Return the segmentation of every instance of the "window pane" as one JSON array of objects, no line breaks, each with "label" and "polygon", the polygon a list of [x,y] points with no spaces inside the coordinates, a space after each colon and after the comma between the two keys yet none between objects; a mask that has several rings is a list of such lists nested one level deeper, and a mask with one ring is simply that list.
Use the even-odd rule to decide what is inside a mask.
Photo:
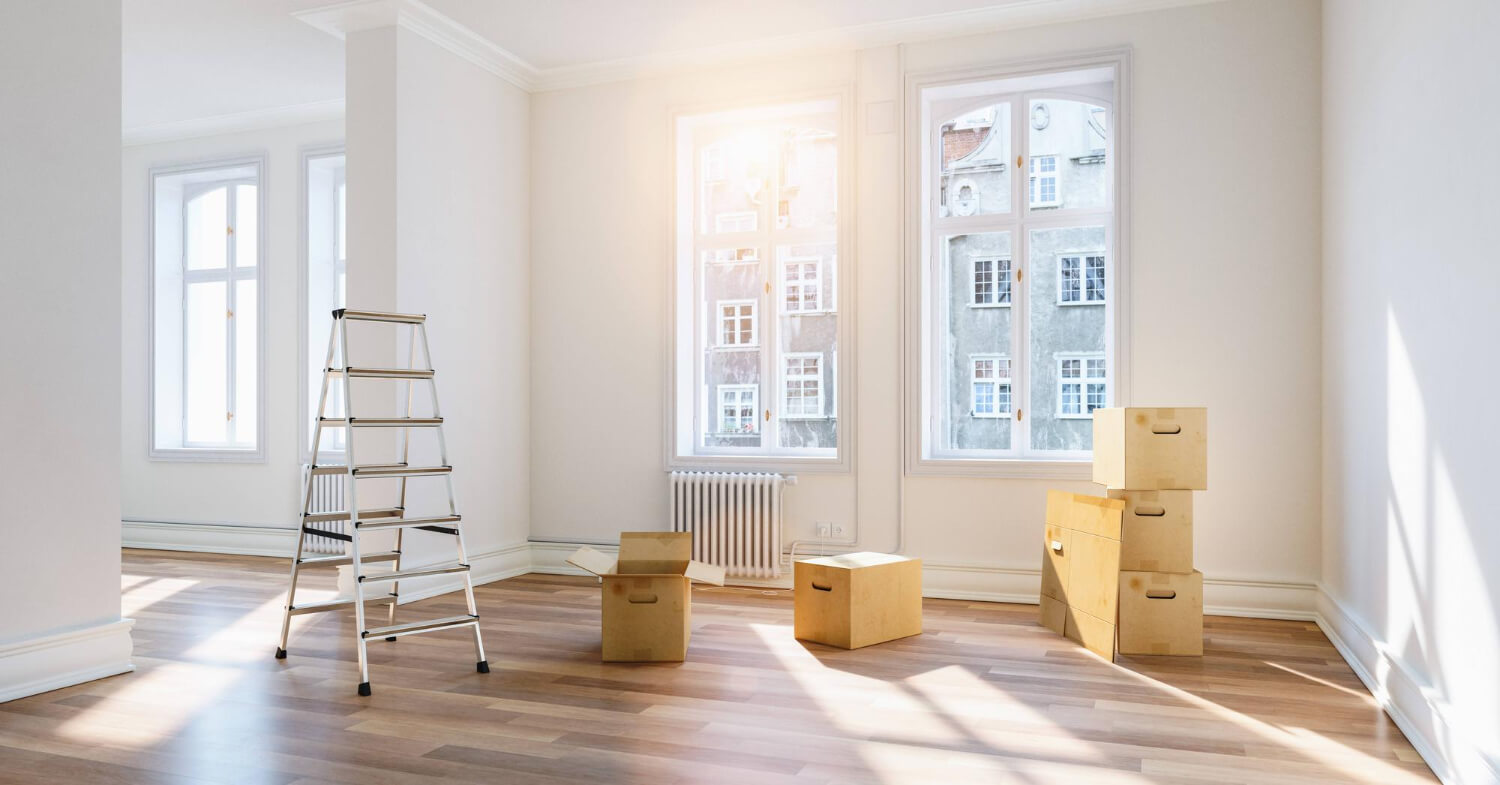
[{"label": "window pane", "polygon": [[235,402],[233,426],[235,446],[254,447],[257,435],[258,365],[257,361],[258,327],[257,280],[243,280],[236,283],[236,300],[234,312],[235,340]]},{"label": "window pane", "polygon": [[219,187],[199,195],[187,202],[184,212],[185,245],[184,252],[186,270],[210,269],[221,269],[226,266],[228,217],[227,210],[227,187]]},{"label": "window pane", "polygon": [[[777,446],[782,448],[831,449],[837,446],[837,420],[835,414],[836,385],[834,380],[838,343],[838,316],[832,309],[832,297],[837,263],[836,244],[829,242],[777,246],[776,259],[783,271],[783,310],[778,316],[779,359],[776,366],[780,375],[782,409],[777,428]],[[795,288],[800,309],[790,308],[790,293]],[[796,282],[785,280],[788,275],[796,275]]]},{"label": "window pane", "polygon": [[254,267],[257,263],[258,231],[258,213],[257,188],[253,185],[237,185],[235,197],[235,229],[234,234],[236,245],[235,263],[237,267]]},{"label": "window pane", "polygon": [[[1010,259],[1012,240],[1010,232],[989,232],[953,236],[946,239],[946,294],[942,309],[944,366],[938,370],[942,393],[945,397],[938,409],[943,422],[941,448],[947,450],[1009,450],[1012,444],[1012,421],[1007,417],[983,417],[975,399],[975,386],[970,383],[972,376],[972,358],[976,355],[1007,355],[1011,354],[1012,314],[1009,308],[971,308],[970,293],[974,287],[974,261]],[[997,358],[993,366],[996,372],[1009,366]]]},{"label": "window pane", "polygon": [[1106,206],[1107,182],[1106,156],[1108,112],[1102,107],[1076,101],[1048,98],[1031,100],[1029,107],[1029,139],[1031,160],[1028,166],[1028,194],[1032,209],[1100,208]]},{"label": "window pane", "polygon": [[700,167],[699,187],[700,193],[701,233],[709,234],[758,231],[762,204],[765,200],[768,187],[770,150],[766,131],[758,129],[741,133],[708,146],[704,149],[705,161],[722,160],[722,169],[714,164],[712,169]]},{"label": "window pane", "polygon": [[221,281],[190,284],[186,286],[184,391],[185,395],[185,442],[192,444],[224,444],[227,440],[227,309],[226,284]]},{"label": "window pane", "polygon": [[776,228],[835,228],[837,221],[837,152],[836,135],[828,130],[810,128],[782,129],[780,136],[780,190],[777,206]]},{"label": "window pane", "polygon": [[1068,419],[1067,415],[1086,415],[1084,380],[1088,367],[1086,357],[1102,358],[1105,348],[1105,332],[1108,320],[1106,303],[1061,305],[1070,301],[1059,297],[1059,282],[1071,280],[1063,275],[1064,266],[1081,272],[1082,260],[1090,254],[1102,255],[1106,237],[1102,225],[1034,230],[1030,232],[1029,264],[1031,272],[1025,282],[1030,300],[1029,348],[1032,371],[1028,383],[1032,404],[1030,420],[1032,449],[1083,451],[1091,448],[1092,426],[1088,419]]},{"label": "window pane", "polygon": [[1011,114],[1009,102],[1003,102],[970,111],[943,124],[939,130],[941,163],[939,217],[949,217],[1005,213],[1010,211]]}]

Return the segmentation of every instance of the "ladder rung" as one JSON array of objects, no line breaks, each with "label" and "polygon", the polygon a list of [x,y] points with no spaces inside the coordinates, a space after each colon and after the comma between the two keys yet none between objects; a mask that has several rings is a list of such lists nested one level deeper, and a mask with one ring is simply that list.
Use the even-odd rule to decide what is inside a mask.
[{"label": "ladder rung", "polygon": [[348,320],[387,322],[419,324],[425,322],[425,314],[407,314],[388,312],[362,311],[347,309],[337,309],[332,312],[334,319],[342,318]]},{"label": "ladder rung", "polygon": [[[330,512],[306,513],[303,516],[304,521],[311,523],[318,522],[328,522],[349,520],[349,511],[328,511]],[[404,508],[398,507],[390,507],[388,508],[372,508],[359,511],[359,516],[361,520],[365,519],[387,517],[400,517],[404,512]]]},{"label": "ladder rung", "polygon": [[353,367],[346,368],[329,368],[325,371],[334,374],[346,374],[351,378],[419,379],[433,379],[435,371],[431,369],[375,368]]},{"label": "ladder rung", "polygon": [[399,417],[391,418],[380,418],[356,417],[347,419],[341,418],[325,418],[321,417],[317,419],[319,425],[325,427],[436,427],[442,425],[443,421],[442,417],[418,418]]},{"label": "ladder rung", "polygon": [[386,478],[448,475],[451,471],[451,466],[412,467],[404,464],[395,465],[355,465],[353,473],[356,478]]},{"label": "ladder rung", "polygon": [[[346,555],[340,556],[318,557],[300,560],[299,565],[304,566],[335,566],[352,564],[352,557]],[[399,551],[388,551],[365,554],[361,554],[360,559],[361,563],[372,563],[393,561],[401,556]]]},{"label": "ladder rung", "polygon": [[469,570],[469,565],[460,563],[442,565],[358,576],[357,580],[364,583],[398,580],[416,577],[464,572]]},{"label": "ladder rung", "polygon": [[413,527],[425,527],[437,524],[452,524],[457,523],[462,519],[458,514],[449,516],[418,518],[401,518],[393,520],[357,520],[355,526],[362,531],[367,530],[372,530]]},{"label": "ladder rung", "polygon": [[[335,600],[324,601],[295,605],[290,608],[290,615],[298,615],[336,610],[354,606],[354,599],[339,599]],[[383,596],[366,598],[365,603],[380,602],[395,602],[397,598],[393,593]]]},{"label": "ladder rung", "polygon": [[436,631],[477,624],[479,620],[478,616],[463,615],[395,625],[370,629],[362,632],[362,636],[368,638],[388,638],[411,634]]}]

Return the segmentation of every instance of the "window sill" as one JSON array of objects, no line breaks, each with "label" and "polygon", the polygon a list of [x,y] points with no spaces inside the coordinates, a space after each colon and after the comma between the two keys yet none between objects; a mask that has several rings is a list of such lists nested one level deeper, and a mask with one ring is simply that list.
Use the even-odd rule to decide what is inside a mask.
[{"label": "window sill", "polygon": [[850,470],[847,461],[835,456],[818,457],[814,456],[766,455],[742,456],[716,454],[708,455],[676,456],[667,461],[666,471],[722,471],[782,473],[846,473]]},{"label": "window sill", "polygon": [[746,345],[723,345],[711,347],[710,351],[715,352],[741,352],[758,351],[761,347],[757,344],[748,344]]},{"label": "window sill", "polygon": [[972,309],[991,309],[1002,308],[1007,309],[1011,307],[1011,303],[990,303],[986,304],[976,303],[971,303],[967,306]]},{"label": "window sill", "polygon": [[266,463],[266,458],[264,451],[258,449],[252,450],[197,448],[150,448],[148,455],[150,461],[160,462],[203,463]]},{"label": "window sill", "polygon": [[1102,300],[1094,300],[1092,301],[1058,301],[1056,304],[1060,307],[1093,306],[1102,306],[1106,304],[1106,301]]},{"label": "window sill", "polygon": [[1092,461],[1086,459],[1048,460],[1002,458],[924,458],[916,461],[915,465],[909,468],[908,473],[913,476],[956,477],[976,477],[1000,479],[1030,479],[1092,481]]},{"label": "window sill", "polygon": [[1081,420],[1085,421],[1093,419],[1091,414],[1057,414],[1054,418],[1064,420]]},{"label": "window sill", "polygon": [[974,419],[989,420],[1013,420],[1013,414],[1009,413],[985,414],[975,413],[971,412],[969,416]]},{"label": "window sill", "polygon": [[817,310],[808,310],[784,311],[781,315],[789,317],[802,316],[811,316],[834,315],[838,312],[830,309],[821,309]]},{"label": "window sill", "polygon": [[832,419],[828,416],[822,415],[797,416],[791,415],[782,415],[778,418],[783,421],[797,421],[801,422],[812,421],[828,421]]}]

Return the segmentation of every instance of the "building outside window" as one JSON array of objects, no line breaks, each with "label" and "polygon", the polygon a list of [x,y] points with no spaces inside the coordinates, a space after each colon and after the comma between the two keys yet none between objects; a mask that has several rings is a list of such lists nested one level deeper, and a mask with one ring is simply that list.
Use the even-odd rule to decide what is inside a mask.
[{"label": "building outside window", "polygon": [[971,359],[972,371],[972,416],[977,417],[992,417],[1009,416],[1011,412],[1010,358],[990,355],[991,356],[976,356]]},{"label": "building outside window", "polygon": [[756,344],[756,301],[720,301],[718,306],[720,325],[720,346],[752,346]]},{"label": "building outside window", "polygon": [[1059,359],[1059,397],[1058,414],[1063,417],[1087,417],[1096,409],[1106,407],[1108,398],[1108,384],[1105,359],[1101,357],[1064,357]]}]

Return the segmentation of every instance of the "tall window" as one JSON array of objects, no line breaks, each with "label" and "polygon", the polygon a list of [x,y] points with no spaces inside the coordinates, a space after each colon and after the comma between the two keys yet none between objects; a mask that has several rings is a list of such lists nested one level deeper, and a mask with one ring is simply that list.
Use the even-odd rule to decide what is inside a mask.
[{"label": "tall window", "polygon": [[[302,431],[304,458],[311,447],[312,423],[317,413],[333,310],[346,306],[348,256],[346,227],[347,197],[345,155],[340,147],[306,151],[303,156],[304,196],[304,270],[305,316]],[[345,428],[334,428],[323,431],[318,451],[325,456],[321,463],[338,462],[333,456],[343,451],[346,438]],[[342,416],[342,386],[334,384],[329,386],[327,410],[332,417]]]},{"label": "tall window", "polygon": [[160,458],[255,460],[263,456],[262,352],[261,229],[260,158],[212,166],[156,170],[152,177],[152,456]]},{"label": "tall window", "polygon": [[1115,102],[1113,66],[957,84],[935,80],[920,88],[921,147],[921,295],[922,354],[920,428],[922,443],[919,465],[1004,473],[1007,460],[1081,460],[1092,447],[1091,411],[1111,404],[1114,341],[1111,261],[1117,191],[1111,129]]},{"label": "tall window", "polygon": [[675,269],[674,456],[724,462],[749,459],[838,459],[837,356],[841,327],[836,306],[839,232],[840,107],[835,99],[677,118],[677,264]]}]

